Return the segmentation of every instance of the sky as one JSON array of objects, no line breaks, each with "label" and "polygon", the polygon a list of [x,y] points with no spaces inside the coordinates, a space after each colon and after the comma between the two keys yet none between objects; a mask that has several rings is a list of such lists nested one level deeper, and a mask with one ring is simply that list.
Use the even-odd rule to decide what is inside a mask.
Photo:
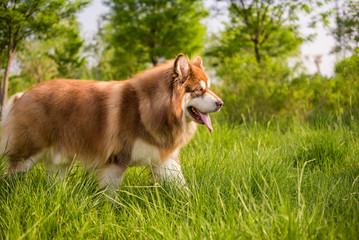
[{"label": "sky", "polygon": [[[300,31],[305,35],[316,33],[317,35],[313,42],[304,43],[301,47],[301,58],[308,73],[316,73],[317,70],[314,61],[314,56],[318,55],[322,55],[321,72],[323,76],[332,76],[336,59],[335,55],[329,54],[334,45],[334,39],[329,35],[329,31],[322,26],[319,26],[314,30],[308,27],[308,19],[302,17],[300,20]],[[91,39],[91,36],[96,34],[98,27],[98,21],[100,16],[108,12],[108,7],[103,4],[101,0],[94,0],[79,14],[78,19],[81,24],[81,30],[82,36],[86,39]],[[217,31],[222,29],[223,25],[217,20],[207,20],[206,25],[212,27],[211,31]],[[206,0],[204,5],[208,5],[214,0]]]},{"label": "sky", "polygon": [[98,22],[100,18],[101,15],[106,13],[107,11],[108,13],[108,7],[103,4],[101,0],[92,0],[92,2],[79,14],[78,19],[81,25],[81,29],[82,35],[85,39],[89,39],[95,34],[96,34],[98,27]]}]

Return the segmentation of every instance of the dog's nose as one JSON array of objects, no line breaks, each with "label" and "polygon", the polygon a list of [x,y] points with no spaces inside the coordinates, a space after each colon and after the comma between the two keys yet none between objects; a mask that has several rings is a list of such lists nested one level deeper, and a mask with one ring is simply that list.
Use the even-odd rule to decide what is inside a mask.
[{"label": "dog's nose", "polygon": [[216,105],[218,108],[219,109],[222,107],[224,102],[222,100],[218,100],[216,103]]}]

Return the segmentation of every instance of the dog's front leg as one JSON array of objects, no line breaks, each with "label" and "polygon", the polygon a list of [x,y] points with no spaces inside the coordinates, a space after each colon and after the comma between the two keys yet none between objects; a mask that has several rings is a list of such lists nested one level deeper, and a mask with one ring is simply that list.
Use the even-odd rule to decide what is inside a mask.
[{"label": "dog's front leg", "polygon": [[153,166],[153,171],[157,180],[163,181],[167,181],[175,183],[176,185],[180,187],[187,188],[186,185],[185,179],[183,175],[181,170],[181,166],[179,162],[179,157],[178,159],[177,155],[173,155],[160,164]]},{"label": "dog's front leg", "polygon": [[100,182],[100,184],[99,184],[101,188],[108,186],[110,191],[111,190],[116,190],[119,186],[120,185],[123,178],[126,170],[127,170],[127,167],[121,166],[117,164],[107,164],[97,170],[98,177]]}]

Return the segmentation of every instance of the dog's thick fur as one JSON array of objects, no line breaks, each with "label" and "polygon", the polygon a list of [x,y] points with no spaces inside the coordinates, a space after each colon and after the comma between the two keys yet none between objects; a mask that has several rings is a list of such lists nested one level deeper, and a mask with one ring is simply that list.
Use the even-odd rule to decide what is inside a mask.
[{"label": "dog's thick fur", "polygon": [[[160,177],[173,179],[178,178],[184,183],[177,157],[178,149],[188,142],[194,134],[196,129],[195,120],[187,108],[192,107],[203,113],[214,112],[219,110],[223,103],[214,93],[209,90],[209,81],[202,67],[202,61],[199,56],[190,62],[184,55],[180,54],[176,59],[143,72],[130,80],[106,82],[95,81],[58,79],[38,84],[23,93],[18,94],[11,98],[5,108],[2,121],[3,127],[1,143],[2,152],[6,154],[9,164],[8,173],[29,170],[37,160],[37,155],[47,149],[51,149],[55,154],[55,159],[78,159],[97,171],[102,185],[112,184],[116,187],[120,182],[126,169],[131,166],[142,165],[150,166]],[[211,131],[210,121],[199,122],[206,124]]]}]

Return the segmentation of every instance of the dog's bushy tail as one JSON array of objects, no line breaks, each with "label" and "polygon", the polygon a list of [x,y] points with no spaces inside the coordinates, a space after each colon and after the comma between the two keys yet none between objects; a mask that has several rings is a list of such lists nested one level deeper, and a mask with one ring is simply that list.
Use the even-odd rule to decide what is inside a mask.
[{"label": "dog's bushy tail", "polygon": [[2,109],[1,120],[1,124],[2,126],[5,122],[11,109],[14,105],[17,100],[20,99],[23,94],[23,92],[19,92],[10,97],[10,98],[3,107]]}]

